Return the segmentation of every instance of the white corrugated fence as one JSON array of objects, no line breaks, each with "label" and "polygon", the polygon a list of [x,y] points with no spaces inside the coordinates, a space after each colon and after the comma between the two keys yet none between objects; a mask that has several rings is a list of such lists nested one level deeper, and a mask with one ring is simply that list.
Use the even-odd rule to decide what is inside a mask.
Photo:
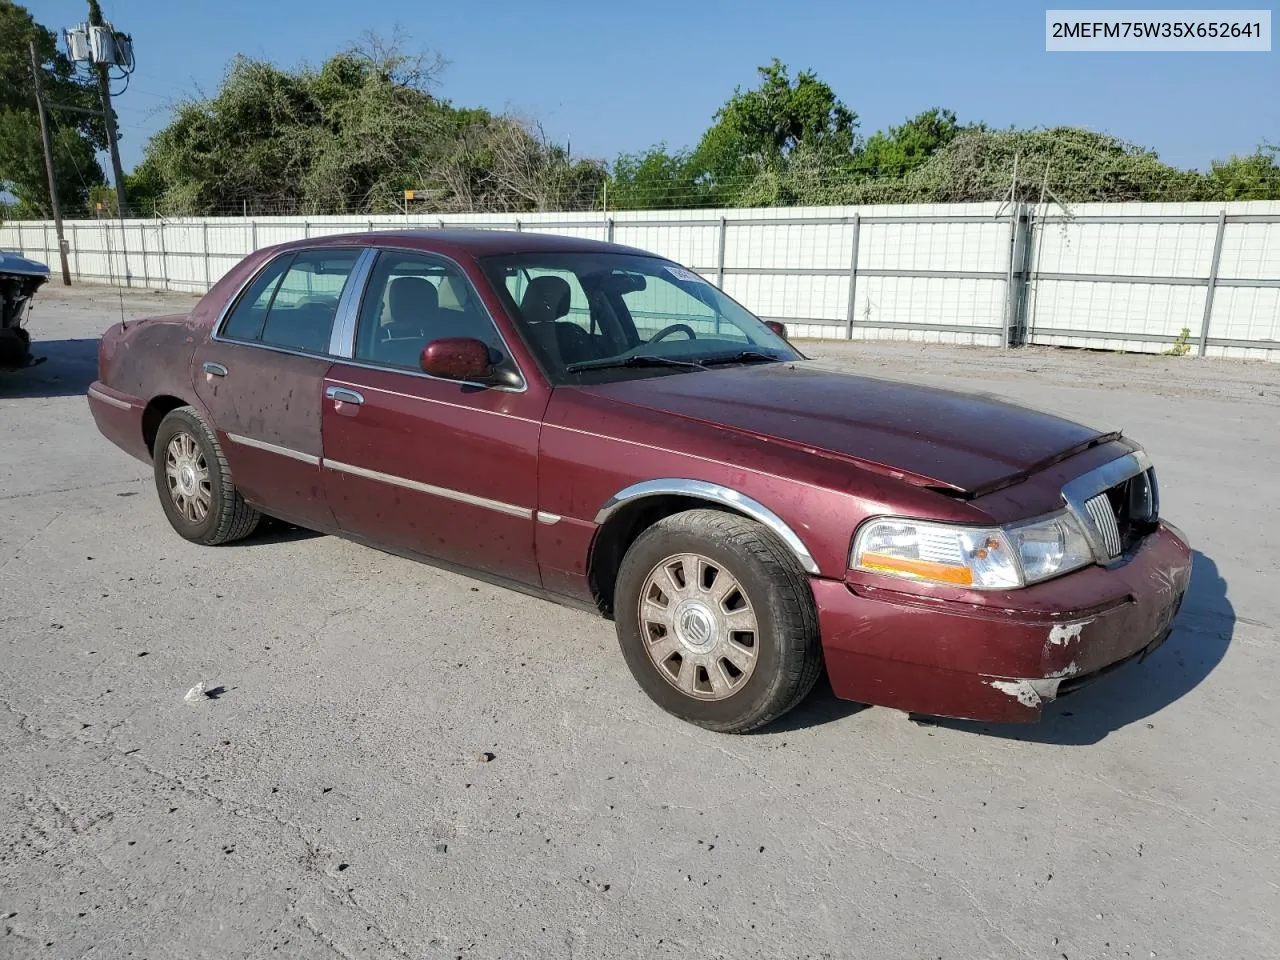
[{"label": "white corrugated fence", "polygon": [[[797,337],[888,339],[998,346],[1028,343],[1153,352],[1175,349],[1201,355],[1280,360],[1280,201],[1253,201],[1222,204],[1084,204],[1065,209],[1010,203],[628,212],[229,218],[67,221],[65,228],[72,277],[83,281],[200,292],[206,290],[247,253],[271,244],[327,234],[408,228],[475,227],[564,234],[613,241],[653,251],[691,267],[764,318],[783,320]],[[55,229],[51,222],[0,223],[0,249],[16,250],[59,269]]]}]

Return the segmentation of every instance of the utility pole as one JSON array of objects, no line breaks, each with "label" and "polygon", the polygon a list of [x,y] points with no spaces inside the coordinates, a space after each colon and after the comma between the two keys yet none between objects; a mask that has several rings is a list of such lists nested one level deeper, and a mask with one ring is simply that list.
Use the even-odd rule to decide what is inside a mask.
[{"label": "utility pole", "polygon": [[52,142],[42,93],[39,62],[34,44],[32,40],[29,45],[35,94],[40,127],[53,216],[59,250],[61,270],[64,285],[71,286],[68,257],[53,160]]},{"label": "utility pole", "polygon": [[[118,209],[118,218],[122,219],[128,216],[122,167],[119,155],[115,122],[111,101],[108,64],[96,62],[91,66],[97,76],[103,107],[103,114],[111,159]],[[89,25],[102,27],[104,20],[98,0],[89,0]]]}]

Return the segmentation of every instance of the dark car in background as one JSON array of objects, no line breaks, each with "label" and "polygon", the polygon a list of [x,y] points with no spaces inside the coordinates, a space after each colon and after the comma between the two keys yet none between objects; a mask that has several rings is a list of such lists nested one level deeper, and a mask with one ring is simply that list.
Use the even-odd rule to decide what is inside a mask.
[{"label": "dark car in background", "polygon": [[31,352],[31,336],[24,324],[33,297],[38,289],[46,283],[49,277],[49,269],[45,264],[23,257],[14,252],[0,251],[0,370],[22,369],[40,362]]},{"label": "dark car in background", "polygon": [[784,337],[701,277],[662,257],[618,245],[524,233],[441,230],[323,237],[258,250],[225,275],[190,313],[112,325],[101,340],[99,374],[87,397],[102,434],[153,467],[161,504],[176,532],[197,543],[221,544],[250,535],[264,514],[600,612],[615,620],[622,655],[644,691],[669,712],[714,730],[741,732],[766,724],[804,699],[825,666],[837,696],[919,713],[1000,721],[1038,720],[1044,703],[1157,646],[1167,635],[1188,584],[1192,557],[1181,533],[1160,517],[1155,469],[1134,441],[1000,401],[819,369]]}]

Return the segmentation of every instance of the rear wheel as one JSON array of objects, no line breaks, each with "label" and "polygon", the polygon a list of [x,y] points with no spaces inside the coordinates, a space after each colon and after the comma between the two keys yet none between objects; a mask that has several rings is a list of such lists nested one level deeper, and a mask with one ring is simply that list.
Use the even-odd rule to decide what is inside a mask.
[{"label": "rear wheel", "polygon": [[182,407],[168,413],[159,425],[153,449],[154,476],[163,509],[173,528],[186,539],[205,545],[218,545],[247,537],[258,526],[260,514],[245,502],[234,486],[222,451],[213,432],[191,407]]},{"label": "rear wheel", "polygon": [[651,699],[670,713],[715,731],[741,733],[763,726],[793,708],[809,693],[821,671],[822,659],[816,612],[806,578],[791,552],[763,526],[748,519],[719,511],[701,509],[682,512],[657,522],[638,537],[625,555],[619,572],[614,607],[619,642],[630,671]]}]

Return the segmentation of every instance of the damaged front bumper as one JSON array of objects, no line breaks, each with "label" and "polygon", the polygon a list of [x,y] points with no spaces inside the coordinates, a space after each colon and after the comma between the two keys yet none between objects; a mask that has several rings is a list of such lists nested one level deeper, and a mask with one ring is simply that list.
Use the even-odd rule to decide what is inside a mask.
[{"label": "damaged front bumper", "polygon": [[23,325],[31,300],[35,293],[48,279],[49,271],[46,265],[19,256],[13,253],[0,251],[0,369],[20,369],[40,363],[44,359],[33,356],[30,347],[30,335]]},{"label": "damaged front bumper", "polygon": [[977,603],[885,587],[883,578],[862,578],[845,582],[813,578],[828,671],[835,694],[843,698],[922,714],[997,722],[1033,722],[1039,719],[1044,705],[1157,648],[1169,634],[1190,580],[1192,554],[1177,528],[1163,522],[1131,554],[1112,567],[1095,566],[1021,590],[984,596]]}]

